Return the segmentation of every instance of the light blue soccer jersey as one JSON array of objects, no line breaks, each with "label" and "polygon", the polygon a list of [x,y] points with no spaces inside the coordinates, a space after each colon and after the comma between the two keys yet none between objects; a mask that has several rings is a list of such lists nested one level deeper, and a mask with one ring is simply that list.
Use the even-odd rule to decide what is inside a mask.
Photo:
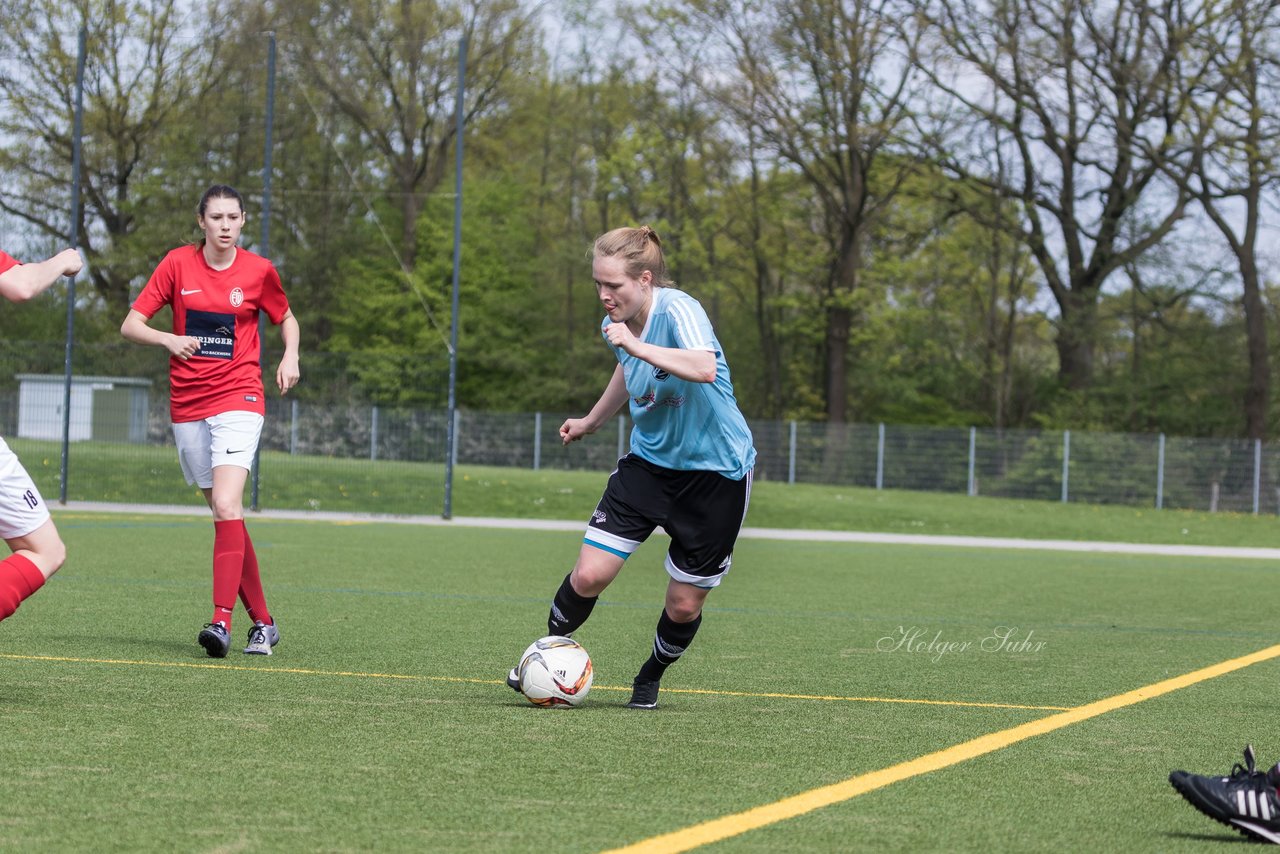
[{"label": "light blue soccer jersey", "polygon": [[[753,468],[756,457],[752,436],[734,396],[728,366],[704,309],[696,299],[672,287],[653,288],[653,304],[640,340],[660,347],[712,351],[716,357],[716,379],[711,384],[682,380],[618,348],[613,348],[624,372],[634,426],[631,435],[631,452],[657,465],[674,470],[712,470],[739,481]],[[611,322],[606,315],[601,331]]]}]

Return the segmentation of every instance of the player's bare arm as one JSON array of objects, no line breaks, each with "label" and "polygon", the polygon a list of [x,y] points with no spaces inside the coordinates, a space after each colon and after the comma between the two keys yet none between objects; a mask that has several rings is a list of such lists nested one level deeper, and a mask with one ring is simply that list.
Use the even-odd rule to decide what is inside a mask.
[{"label": "player's bare arm", "polygon": [[642,360],[683,380],[704,383],[714,382],[716,378],[716,358],[714,352],[707,350],[691,350],[661,347],[641,342],[631,331],[625,323],[610,323],[603,331],[609,343]]},{"label": "player's bare arm", "polygon": [[291,310],[287,310],[280,325],[285,351],[276,373],[276,381],[281,394],[285,394],[298,383],[300,378],[299,357],[299,351],[300,331],[298,323]]},{"label": "player's bare arm", "polygon": [[73,276],[82,269],[83,261],[78,251],[74,249],[67,249],[44,261],[17,265],[0,274],[0,295],[13,302],[18,303],[28,300],[42,292],[63,276]]},{"label": "player's bare arm", "polygon": [[200,348],[200,342],[194,337],[176,335],[156,329],[148,325],[146,316],[135,309],[131,309],[121,326],[121,334],[127,340],[139,344],[164,347],[173,356],[185,361],[195,354]]},{"label": "player's bare arm", "polygon": [[566,420],[560,428],[561,441],[566,445],[596,431],[626,404],[628,395],[625,384],[625,378],[622,367],[618,364],[605,390],[589,414],[583,418]]}]

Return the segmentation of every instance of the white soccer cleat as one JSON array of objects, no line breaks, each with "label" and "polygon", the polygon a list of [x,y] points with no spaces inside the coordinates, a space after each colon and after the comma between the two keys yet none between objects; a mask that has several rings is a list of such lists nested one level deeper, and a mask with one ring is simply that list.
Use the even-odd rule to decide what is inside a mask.
[{"label": "white soccer cleat", "polygon": [[248,633],[248,642],[243,651],[245,654],[264,655],[271,655],[274,643],[278,642],[279,636],[274,625],[266,625],[259,623],[255,623]]}]

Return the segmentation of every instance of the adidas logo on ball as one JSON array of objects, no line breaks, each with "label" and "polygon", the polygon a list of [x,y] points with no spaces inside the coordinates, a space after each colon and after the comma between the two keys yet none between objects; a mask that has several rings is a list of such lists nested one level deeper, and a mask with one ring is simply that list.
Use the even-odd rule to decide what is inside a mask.
[{"label": "adidas logo on ball", "polygon": [[549,636],[537,640],[526,649],[517,668],[521,693],[535,705],[550,707],[571,707],[579,705],[589,692],[593,678],[593,667],[589,656],[584,648],[570,637]]}]

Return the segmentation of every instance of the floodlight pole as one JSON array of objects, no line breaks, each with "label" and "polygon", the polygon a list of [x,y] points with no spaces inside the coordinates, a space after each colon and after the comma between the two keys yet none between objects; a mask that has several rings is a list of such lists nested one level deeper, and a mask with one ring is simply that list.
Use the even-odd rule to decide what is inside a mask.
[{"label": "floodlight pole", "polygon": [[464,104],[467,40],[465,34],[459,41],[458,80],[455,114],[455,188],[451,326],[449,356],[449,371],[444,500],[442,519],[452,519],[452,484],[456,442],[456,389],[459,318],[459,288],[463,187],[463,150]]},{"label": "floodlight pole", "polygon": [[[83,26],[79,30],[76,74],[73,136],[72,189],[70,234],[71,248],[78,250],[80,214],[81,168],[81,157],[83,122],[83,84],[86,56],[87,28]],[[73,374],[74,314],[76,299],[75,275],[68,276],[66,339],[65,343],[62,439],[60,469],[59,503],[65,505],[68,499],[69,445],[71,394]]]}]

